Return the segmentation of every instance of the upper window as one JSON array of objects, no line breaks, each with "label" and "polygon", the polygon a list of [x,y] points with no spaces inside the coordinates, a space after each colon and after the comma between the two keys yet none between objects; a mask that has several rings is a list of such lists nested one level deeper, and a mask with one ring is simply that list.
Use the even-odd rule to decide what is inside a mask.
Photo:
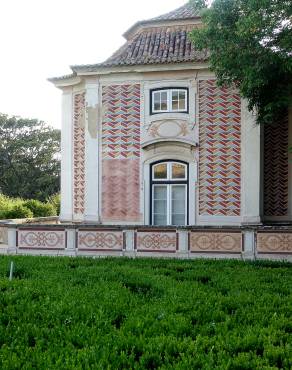
[{"label": "upper window", "polygon": [[152,90],[151,93],[151,114],[157,113],[176,112],[188,112],[188,89],[184,88],[168,88],[170,89]]}]

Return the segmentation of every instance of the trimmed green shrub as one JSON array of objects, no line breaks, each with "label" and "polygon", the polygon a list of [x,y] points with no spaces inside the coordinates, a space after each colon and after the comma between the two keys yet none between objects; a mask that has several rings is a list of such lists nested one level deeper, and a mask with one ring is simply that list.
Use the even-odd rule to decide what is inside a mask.
[{"label": "trimmed green shrub", "polygon": [[60,209],[61,197],[59,193],[58,193],[53,195],[49,197],[48,196],[47,203],[48,203],[52,205],[53,205],[56,210],[58,216],[60,213]]},{"label": "trimmed green shrub", "polygon": [[56,215],[56,210],[52,204],[47,203],[43,203],[37,200],[28,200],[23,203],[24,206],[31,210],[32,213],[34,217],[45,217],[52,216]]},{"label": "trimmed green shrub", "polygon": [[3,212],[3,215],[5,219],[15,219],[28,218],[32,218],[33,216],[33,212],[28,208],[23,205],[19,204],[17,204],[8,210]]},{"label": "trimmed green shrub", "polygon": [[[250,263],[239,261],[142,259],[112,258],[103,259],[52,257],[0,256],[0,370],[24,369],[177,369],[292,369],[292,264],[271,262]],[[12,281],[8,281],[10,260],[13,260],[15,273]]]},{"label": "trimmed green shrub", "polygon": [[26,218],[37,217],[44,217],[55,216],[59,214],[60,204],[60,195],[57,194],[49,198],[47,203],[44,203],[37,200],[24,200],[20,198],[11,198],[4,195],[0,193],[0,219]]}]

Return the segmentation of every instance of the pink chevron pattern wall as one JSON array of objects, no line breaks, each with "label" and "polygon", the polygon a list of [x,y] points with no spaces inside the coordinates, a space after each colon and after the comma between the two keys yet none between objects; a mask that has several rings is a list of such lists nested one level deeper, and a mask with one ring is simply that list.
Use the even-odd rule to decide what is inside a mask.
[{"label": "pink chevron pattern wall", "polygon": [[102,138],[102,216],[103,222],[110,221],[123,221],[136,222],[140,221],[140,144],[140,105],[141,101],[139,84],[126,84],[118,85],[104,86],[102,95],[103,107]]},{"label": "pink chevron pattern wall", "polygon": [[103,165],[102,186],[102,218],[103,222],[110,221],[127,221],[131,222],[140,221],[140,163],[139,159],[113,159],[111,160],[103,160],[102,167]]},{"label": "pink chevron pattern wall", "polygon": [[199,215],[206,215],[231,216],[239,216],[241,208],[241,100],[239,95],[234,89],[218,87],[215,80],[201,80],[199,83],[199,186]]},{"label": "pink chevron pattern wall", "polygon": [[85,127],[84,129],[85,121],[85,93],[78,93],[74,95],[74,109],[73,132],[73,161],[74,183],[74,203],[73,201],[74,209],[74,214],[84,214],[85,184]]},{"label": "pink chevron pattern wall", "polygon": [[265,216],[284,216],[288,214],[288,115],[284,115],[282,119],[274,124],[264,126],[264,212]]},{"label": "pink chevron pattern wall", "polygon": [[135,158],[140,157],[140,84],[103,86],[102,101],[104,112],[102,126],[102,146],[103,158]]}]

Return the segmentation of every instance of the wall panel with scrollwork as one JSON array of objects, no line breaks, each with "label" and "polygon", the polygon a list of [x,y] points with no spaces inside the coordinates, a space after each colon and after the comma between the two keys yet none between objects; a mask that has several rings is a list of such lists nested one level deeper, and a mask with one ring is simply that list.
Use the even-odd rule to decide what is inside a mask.
[{"label": "wall panel with scrollwork", "polygon": [[204,232],[198,232],[194,231],[189,233],[189,246],[191,252],[210,252],[237,253],[241,253],[242,249],[242,237],[241,232],[212,232],[208,231]]},{"label": "wall panel with scrollwork", "polygon": [[124,244],[124,236],[122,231],[111,230],[103,229],[99,230],[93,229],[79,229],[77,236],[78,250],[82,251],[122,251]]},{"label": "wall panel with scrollwork", "polygon": [[22,229],[18,230],[17,240],[17,244],[18,248],[23,249],[29,249],[52,250],[56,249],[57,250],[61,250],[66,248],[66,231],[63,229],[57,229],[51,228],[53,229]]},{"label": "wall panel with scrollwork", "polygon": [[154,230],[152,231],[137,231],[135,241],[135,247],[138,252],[160,252],[175,253],[177,249],[178,243],[178,236],[175,230],[171,231],[165,230]]},{"label": "wall panel with scrollwork", "polygon": [[292,253],[292,232],[265,232],[257,232],[257,253],[266,253],[271,254],[280,253]]}]

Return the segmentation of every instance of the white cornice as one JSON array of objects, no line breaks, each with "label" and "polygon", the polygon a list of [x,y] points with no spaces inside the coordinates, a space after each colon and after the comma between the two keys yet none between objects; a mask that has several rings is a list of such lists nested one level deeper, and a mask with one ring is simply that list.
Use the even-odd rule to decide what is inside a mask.
[{"label": "white cornice", "polygon": [[159,64],[143,65],[121,66],[105,67],[101,66],[97,66],[92,70],[80,70],[76,68],[74,71],[76,72],[78,76],[106,75],[114,73],[139,73],[148,72],[175,71],[203,69],[209,69],[209,64],[204,62],[200,63],[192,62],[188,62],[186,63],[179,63]]}]

